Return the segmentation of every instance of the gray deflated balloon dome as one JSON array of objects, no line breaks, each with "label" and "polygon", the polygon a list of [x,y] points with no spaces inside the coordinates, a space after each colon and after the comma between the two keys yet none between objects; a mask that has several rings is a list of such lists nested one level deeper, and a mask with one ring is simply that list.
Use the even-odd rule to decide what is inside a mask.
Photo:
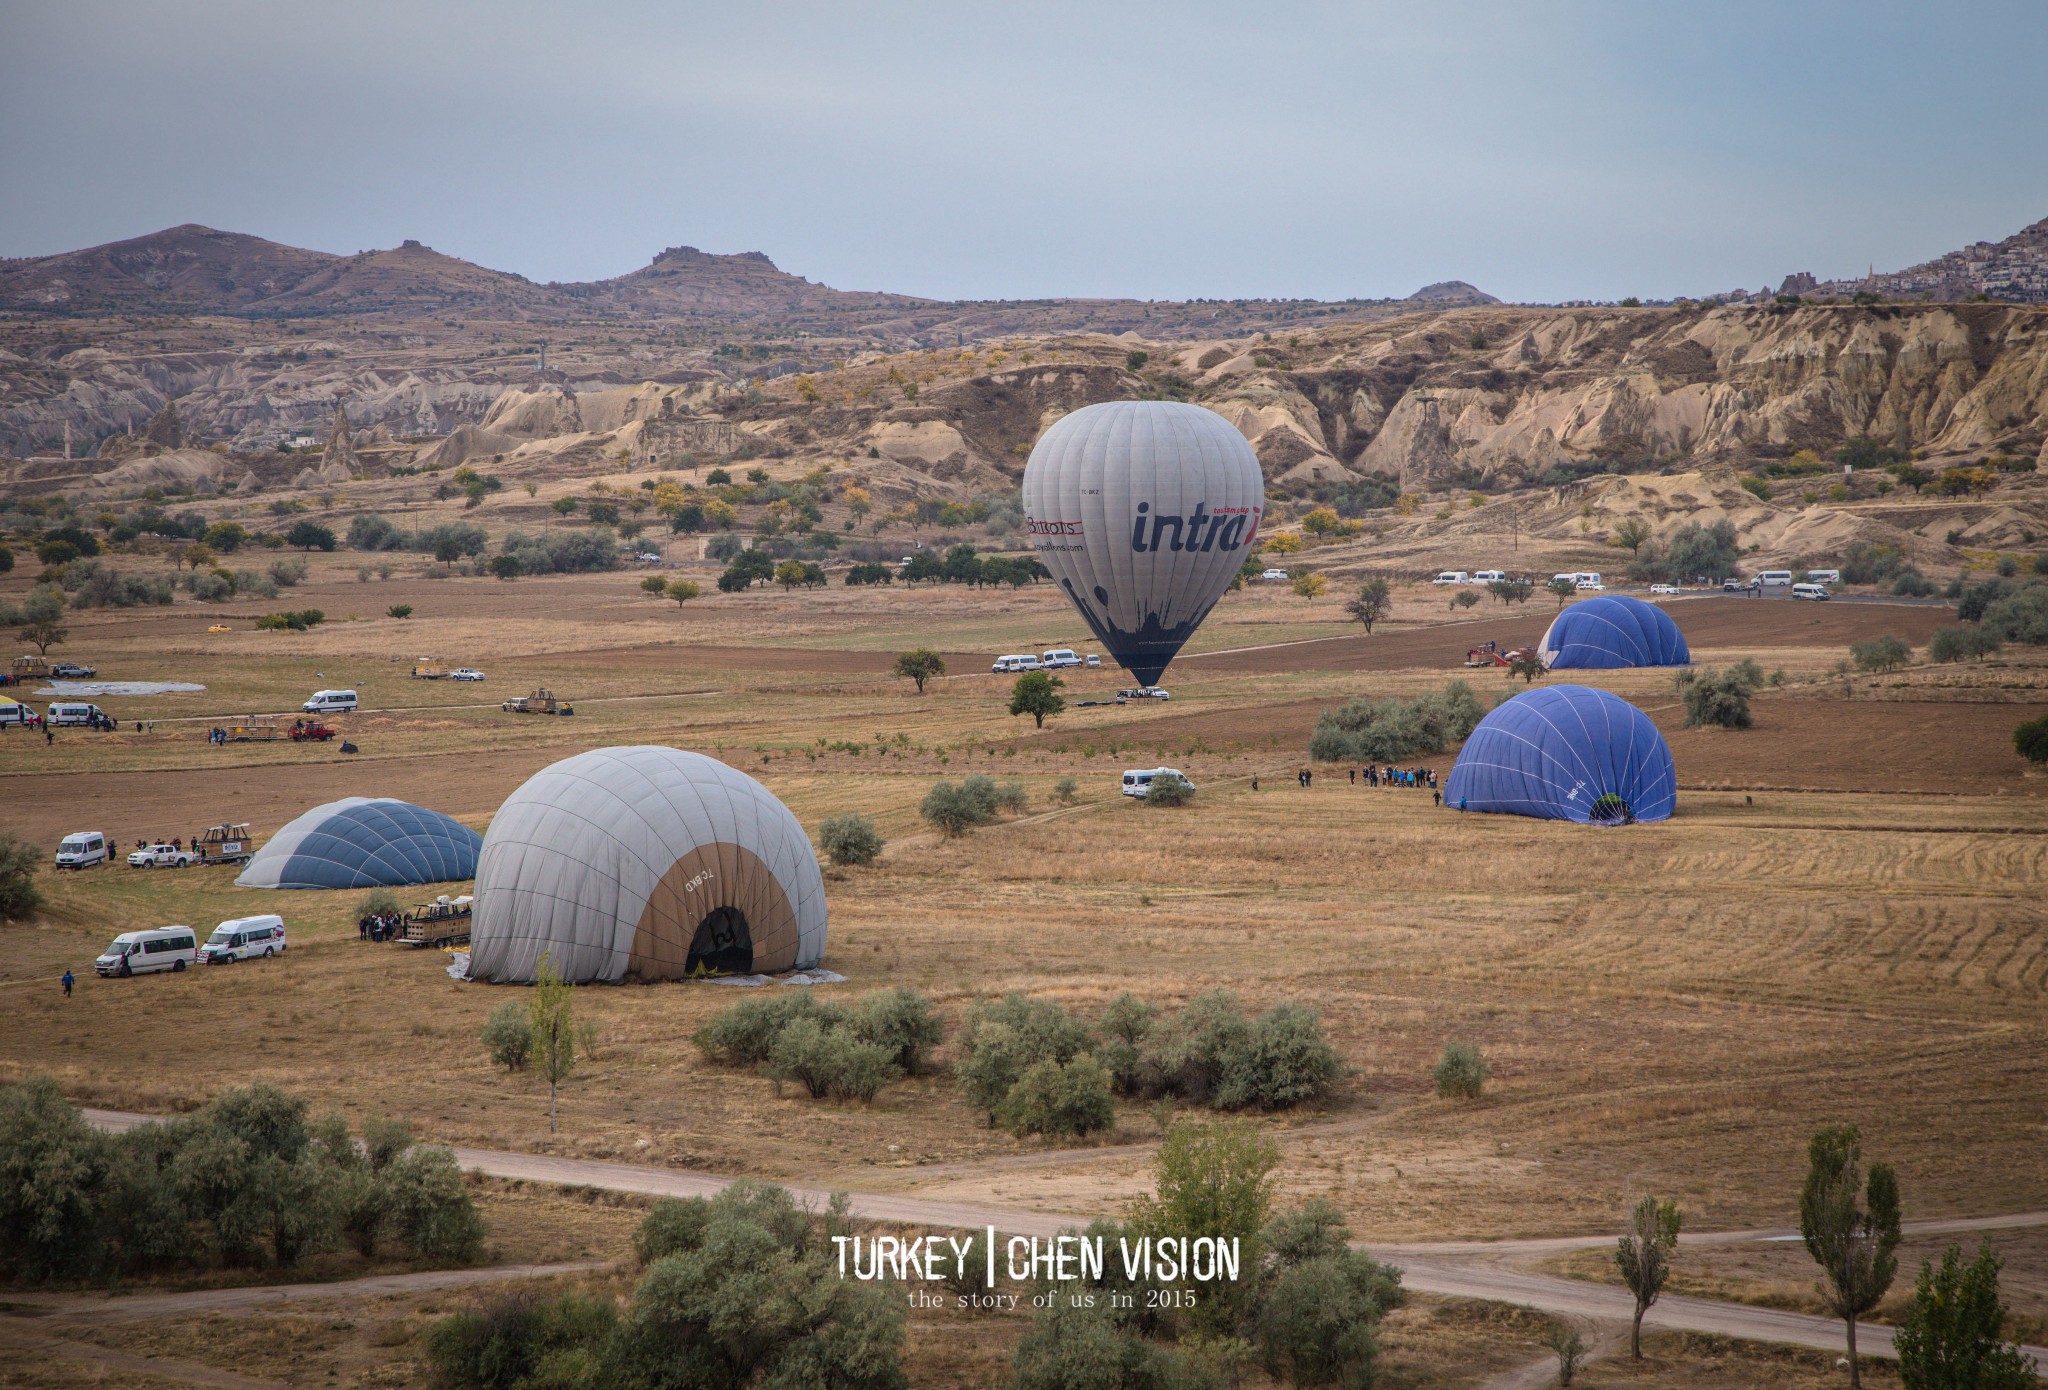
[{"label": "gray deflated balloon dome", "polygon": [[758,781],[712,758],[660,745],[596,749],[554,764],[529,779],[503,804],[485,835],[477,872],[469,978],[498,982],[532,982],[544,953],[568,980],[586,982],[786,971],[817,966],[825,950],[827,913],[821,872],[809,838],[792,813]]}]

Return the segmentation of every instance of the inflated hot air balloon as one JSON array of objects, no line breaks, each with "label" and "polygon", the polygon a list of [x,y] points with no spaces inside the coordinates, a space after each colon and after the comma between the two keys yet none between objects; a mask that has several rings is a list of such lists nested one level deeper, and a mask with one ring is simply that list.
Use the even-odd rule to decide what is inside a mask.
[{"label": "inflated hot air balloon", "polygon": [[1037,442],[1025,468],[1021,499],[1037,555],[1112,656],[1143,685],[1153,685],[1232,581],[1254,541],[1263,512],[1264,484],[1257,457],[1240,433],[1217,414],[1191,404],[1122,400],[1083,407],[1054,423]]}]

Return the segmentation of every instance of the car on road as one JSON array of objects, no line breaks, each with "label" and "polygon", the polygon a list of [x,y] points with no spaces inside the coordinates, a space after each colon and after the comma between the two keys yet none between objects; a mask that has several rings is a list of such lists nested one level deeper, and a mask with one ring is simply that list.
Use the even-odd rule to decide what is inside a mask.
[{"label": "car on road", "polygon": [[1142,798],[1148,795],[1155,780],[1163,776],[1175,777],[1187,783],[1190,789],[1194,790],[1194,784],[1180,770],[1168,767],[1126,770],[1122,775],[1121,791],[1123,795],[1136,798]]},{"label": "car on road", "polygon": [[1791,597],[1796,600],[1828,600],[1832,597],[1826,585],[1817,583],[1799,583],[1791,586]]},{"label": "car on road", "polygon": [[1147,699],[1170,700],[1170,694],[1166,689],[1158,687],[1137,687],[1118,690],[1116,697],[1118,703],[1134,700]]},{"label": "car on road", "polygon": [[481,682],[486,679],[485,674],[479,670],[472,668],[464,667],[456,669],[452,674],[452,680],[459,682]]},{"label": "car on road", "polygon": [[282,918],[274,913],[222,921],[196,954],[199,963],[216,964],[262,957],[269,958],[287,950],[286,931]]},{"label": "car on road", "polygon": [[1430,581],[1435,585],[1462,585],[1471,582],[1471,576],[1466,571],[1447,570],[1440,573]]},{"label": "car on road", "polygon": [[190,866],[197,862],[197,856],[194,852],[162,843],[155,843],[128,854],[127,859],[128,866],[142,868],[165,867],[181,868]]},{"label": "car on road", "polygon": [[352,689],[318,691],[301,706],[305,713],[347,713],[356,711],[358,707],[358,694]]},{"label": "car on road", "polygon": [[1485,584],[1497,582],[1505,582],[1508,577],[1504,571],[1491,569],[1472,572],[1470,577],[1472,582],[1478,584]]},{"label": "car on road", "polygon": [[1726,592],[1739,592],[1748,586],[1738,577],[1728,577],[1721,583],[1722,590]]},{"label": "car on road", "polygon": [[51,665],[50,676],[55,679],[91,679],[97,676],[96,668],[68,662],[62,662]]},{"label": "car on road", "polygon": [[1060,669],[1083,666],[1082,659],[1073,649],[1048,649],[1041,654],[1041,665],[1047,669]]},{"label": "car on road", "polygon": [[1651,595],[1676,595],[1682,592],[1680,586],[1666,583],[1660,583],[1651,585],[1650,590]]},{"label": "car on road", "polygon": [[1575,585],[1576,592],[1604,592],[1604,585],[1598,578],[1580,578]]},{"label": "car on road", "polygon": [[1099,669],[1102,664],[1101,657],[1097,654],[1090,653],[1085,656],[1084,661],[1084,667],[1090,669]]},{"label": "car on road", "polygon": [[1841,573],[1839,569],[1812,569],[1807,571],[1806,582],[1821,584],[1837,584],[1841,582]]},{"label": "car on road", "polygon": [[642,551],[634,554],[632,558],[637,562],[645,564],[661,564],[664,558],[658,553]]},{"label": "car on road", "polygon": [[129,977],[136,974],[164,971],[183,972],[195,959],[195,932],[190,926],[170,926],[120,934],[95,961],[95,973],[103,977]]},{"label": "car on road", "polygon": [[104,833],[95,831],[67,833],[59,843],[54,856],[54,866],[58,869],[84,870],[106,863],[110,857],[109,845]]},{"label": "car on road", "polygon": [[1032,654],[1007,654],[997,658],[991,667],[991,672],[995,674],[1016,673],[1043,670],[1044,664],[1039,656]]}]

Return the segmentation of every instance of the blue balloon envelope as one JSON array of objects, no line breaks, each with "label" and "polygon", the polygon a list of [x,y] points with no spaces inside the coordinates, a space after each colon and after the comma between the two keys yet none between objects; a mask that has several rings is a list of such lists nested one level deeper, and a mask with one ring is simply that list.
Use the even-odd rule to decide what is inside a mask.
[{"label": "blue balloon envelope", "polygon": [[1538,645],[1542,660],[1553,669],[1603,669],[1652,666],[1682,666],[1690,664],[1689,647],[1674,620],[1660,608],[1631,597],[1602,595],[1570,605],[1557,616]]},{"label": "blue balloon envelope", "polygon": [[353,797],[315,807],[286,825],[254,856],[236,880],[237,885],[291,889],[341,889],[410,885],[471,879],[475,876],[482,837],[444,814],[395,799]]},{"label": "blue balloon envelope", "polygon": [[1667,819],[1675,806],[1675,771],[1668,743],[1643,712],[1619,697],[1588,687],[1565,685],[1532,690],[1511,698],[1484,718],[1465,742],[1445,786],[1445,804],[1456,809],[1605,824]]}]

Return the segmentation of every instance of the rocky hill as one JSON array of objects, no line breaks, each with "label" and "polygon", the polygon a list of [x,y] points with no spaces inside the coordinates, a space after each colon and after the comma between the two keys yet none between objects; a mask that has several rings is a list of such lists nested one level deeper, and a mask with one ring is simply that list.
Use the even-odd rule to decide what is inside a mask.
[{"label": "rocky hill", "polygon": [[410,322],[457,312],[509,323],[562,325],[597,320],[679,320],[698,330],[732,329],[850,340],[877,345],[939,345],[1019,333],[1140,331],[1157,337],[1241,331],[1323,320],[1369,321],[1412,308],[1498,302],[1461,281],[1442,282],[1406,300],[1354,300],[1337,303],[1285,300],[1161,302],[1129,300],[937,301],[897,294],[842,291],[784,272],[759,251],[721,256],[686,246],[665,249],[646,267],[603,281],[539,284],[442,254],[413,240],[395,249],[338,255],[289,247],[247,235],[188,224],[134,239],[48,257],[0,260],[0,311],[74,318],[115,315],[235,316],[246,318],[357,318],[373,316]]}]

